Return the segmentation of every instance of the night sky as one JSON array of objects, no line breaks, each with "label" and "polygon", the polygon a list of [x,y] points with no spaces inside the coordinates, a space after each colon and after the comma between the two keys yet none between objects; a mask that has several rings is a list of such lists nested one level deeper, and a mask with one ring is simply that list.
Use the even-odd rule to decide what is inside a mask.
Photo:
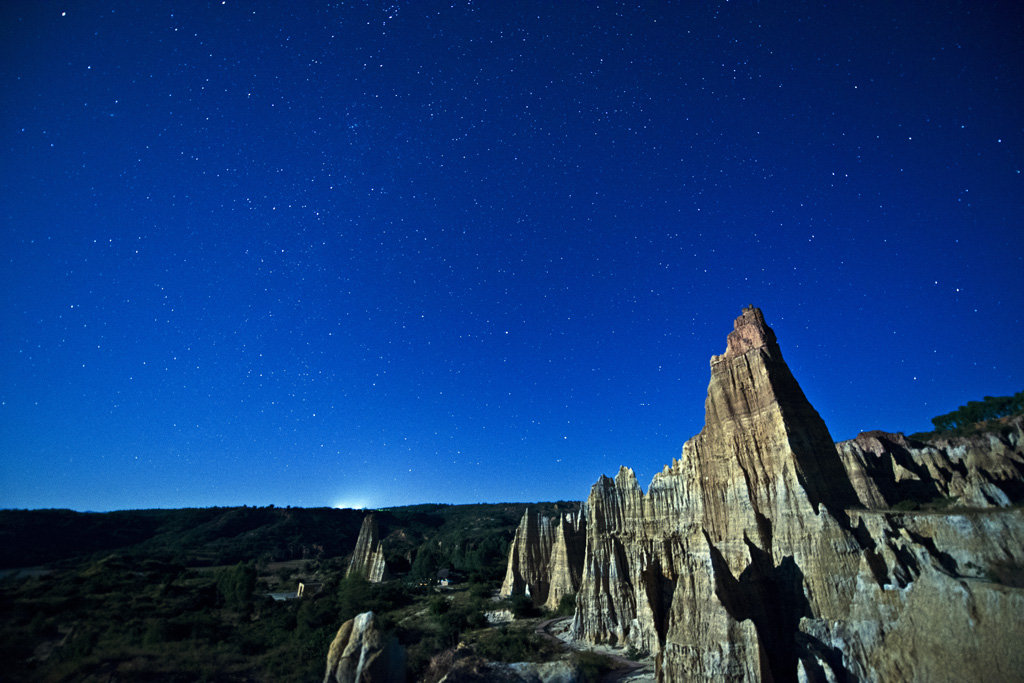
[{"label": "night sky", "polygon": [[6,2],[0,4],[0,255],[0,507],[95,510],[224,505],[358,506],[584,499],[599,476],[631,465],[644,485],[701,429],[711,354],[722,353],[734,318],[750,303],[762,308],[798,381],[837,441],[870,429],[913,432],[969,400],[1024,390],[1024,61],[1022,13],[1018,2],[724,3],[432,2],[270,3]]}]

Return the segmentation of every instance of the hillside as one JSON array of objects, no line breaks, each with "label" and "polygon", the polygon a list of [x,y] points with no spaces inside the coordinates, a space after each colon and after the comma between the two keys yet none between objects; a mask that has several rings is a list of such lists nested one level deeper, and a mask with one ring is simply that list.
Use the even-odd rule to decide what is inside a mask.
[{"label": "hillside", "polygon": [[[260,559],[272,562],[340,557],[352,552],[365,511],[327,508],[279,508],[273,506],[163,510],[138,510],[103,513],[87,513],[64,510],[0,510],[0,569],[34,566],[110,553],[134,560],[148,559],[186,566],[219,566]],[[551,512],[579,505],[568,503],[511,503],[468,505],[417,505],[375,511],[388,554],[410,567],[418,548],[429,540],[431,549],[463,559],[467,551],[487,540],[503,555],[526,508]]]}]

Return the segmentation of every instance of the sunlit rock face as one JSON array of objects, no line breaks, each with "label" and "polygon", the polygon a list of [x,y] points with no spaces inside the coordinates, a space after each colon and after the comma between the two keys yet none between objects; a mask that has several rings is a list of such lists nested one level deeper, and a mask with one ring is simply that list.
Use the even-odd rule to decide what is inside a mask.
[{"label": "sunlit rock face", "polygon": [[346,575],[360,574],[370,582],[381,582],[387,578],[387,573],[382,542],[379,539],[379,532],[377,523],[373,515],[367,515],[363,521],[357,541]]},{"label": "sunlit rock face", "polygon": [[799,618],[807,614],[842,615],[853,597],[860,549],[851,533],[828,511],[857,501],[824,423],[805,398],[783,359],[774,335],[758,309],[749,308],[737,319],[725,353],[712,359],[704,430],[684,445],[682,457],[655,477],[644,496],[631,470],[622,469],[613,481],[604,478],[593,487],[588,503],[588,550],[573,631],[584,640],[622,642],[660,654],[662,680],[758,678],[763,674],[795,674],[797,657],[794,636]]},{"label": "sunlit rock face", "polygon": [[[988,671],[1024,672],[1015,649],[991,641],[999,626],[1019,636],[1017,621],[1006,621],[1020,603],[1021,590],[1008,585],[1021,558],[1020,514],[997,515],[976,524],[915,516],[867,512],[824,423],[807,400],[784,362],[774,335],[758,309],[748,307],[736,321],[724,354],[712,358],[704,430],[684,445],[681,457],[657,475],[644,495],[632,471],[622,467],[614,480],[602,477],[592,488],[587,504],[587,547],[572,633],[580,640],[630,645],[656,653],[659,681],[960,680],[971,672],[951,666],[917,668],[916,660],[931,655],[923,648],[954,632],[976,656],[989,655]],[[971,624],[991,624],[985,639],[971,635]],[[943,623],[958,619],[959,627],[934,630],[939,617]],[[970,565],[978,578],[963,574]]]},{"label": "sunlit rock face", "polygon": [[365,612],[342,624],[329,648],[324,683],[405,683],[405,652],[394,638],[386,636],[376,624],[373,612]]},{"label": "sunlit rock face", "polygon": [[546,598],[549,581],[547,569],[554,540],[553,524],[550,519],[527,509],[517,530],[510,550],[506,573],[500,593],[504,597],[523,594],[530,595],[536,601],[543,602]]},{"label": "sunlit rock face", "polygon": [[945,514],[851,511],[851,521],[866,544],[858,577],[858,593],[847,615],[837,621],[811,617],[801,620],[799,637],[806,648],[800,671],[810,680],[823,680],[821,673],[846,670],[847,680],[884,681],[1024,681],[1024,649],[1020,645],[1023,630],[1021,616],[1024,605],[1024,510],[994,508],[987,510],[962,510]]},{"label": "sunlit rock face", "polygon": [[932,438],[928,443],[914,442],[903,435],[875,431],[862,433],[852,440],[840,442],[836,446],[862,504],[867,508],[884,509],[902,501],[926,503],[942,497],[949,506],[977,508],[1004,506],[1024,500],[1024,417],[1004,419],[999,430],[965,436],[954,435]]},{"label": "sunlit rock face", "polygon": [[529,595],[535,603],[553,609],[557,608],[563,596],[577,592],[581,578],[586,535],[584,517],[580,512],[560,515],[556,520],[527,510],[518,528],[510,550],[506,574],[500,593],[504,597],[522,594]]},{"label": "sunlit rock face", "polygon": [[557,609],[563,597],[577,592],[582,578],[582,570],[585,553],[586,531],[585,518],[582,511],[569,514],[563,514],[555,524],[555,536],[548,566],[549,588],[545,603],[546,608],[553,610]]}]

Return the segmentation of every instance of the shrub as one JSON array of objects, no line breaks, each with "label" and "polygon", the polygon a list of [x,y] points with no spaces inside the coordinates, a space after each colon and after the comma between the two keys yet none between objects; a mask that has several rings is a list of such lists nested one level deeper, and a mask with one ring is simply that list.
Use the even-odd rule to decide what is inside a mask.
[{"label": "shrub", "polygon": [[240,563],[229,569],[218,570],[216,574],[216,583],[218,592],[227,606],[235,608],[242,607],[250,602],[257,583],[258,573],[253,563]]},{"label": "shrub", "polygon": [[487,660],[506,662],[547,661],[555,657],[559,652],[558,646],[550,640],[528,630],[506,626],[484,632],[476,642],[474,648],[479,655]]},{"label": "shrub", "polygon": [[634,645],[630,645],[627,649],[624,655],[626,659],[633,661],[638,661],[649,656],[649,651],[640,649]]},{"label": "shrub", "polygon": [[934,510],[938,511],[943,510],[953,505],[957,501],[957,497],[945,496],[939,495],[926,504],[926,509]]},{"label": "shrub", "polygon": [[597,683],[604,674],[615,669],[616,667],[613,661],[609,657],[596,653],[588,651],[575,651],[572,658],[574,662],[580,669],[583,674],[585,680],[589,683]]},{"label": "shrub", "polygon": [[451,605],[445,597],[440,595],[437,595],[430,598],[428,606],[430,613],[434,615],[443,615],[449,612],[451,608]]},{"label": "shrub", "polygon": [[412,603],[412,596],[399,582],[370,583],[357,574],[340,580],[338,587],[337,594],[339,613],[338,618],[343,622],[363,612],[372,611],[379,615]]},{"label": "shrub", "polygon": [[493,592],[491,585],[487,582],[472,582],[469,586],[469,594],[475,598],[484,599],[489,598]]},{"label": "shrub", "polygon": [[558,606],[555,613],[558,616],[570,616],[575,613],[577,597],[575,593],[569,593],[564,595],[560,598]]},{"label": "shrub", "polygon": [[541,612],[534,604],[531,598],[525,595],[518,595],[509,598],[509,608],[516,618],[531,618],[540,616]]}]

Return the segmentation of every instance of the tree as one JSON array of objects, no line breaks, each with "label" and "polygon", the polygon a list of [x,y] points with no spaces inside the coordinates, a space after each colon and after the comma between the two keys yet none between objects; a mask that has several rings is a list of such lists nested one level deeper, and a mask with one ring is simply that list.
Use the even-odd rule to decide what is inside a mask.
[{"label": "tree", "polygon": [[239,563],[232,568],[218,570],[216,582],[218,592],[228,607],[239,608],[249,604],[256,587],[258,575],[256,569],[252,563]]},{"label": "tree", "polygon": [[988,421],[1024,413],[1024,390],[1011,396],[996,397],[990,396],[985,396],[982,401],[970,401],[956,410],[946,414],[933,417],[931,421],[937,431],[944,431],[963,432],[971,428],[977,423]]},{"label": "tree", "polygon": [[429,542],[423,544],[417,552],[410,571],[412,578],[417,579],[425,579],[430,580],[434,579],[443,559],[444,559],[434,543]]}]

